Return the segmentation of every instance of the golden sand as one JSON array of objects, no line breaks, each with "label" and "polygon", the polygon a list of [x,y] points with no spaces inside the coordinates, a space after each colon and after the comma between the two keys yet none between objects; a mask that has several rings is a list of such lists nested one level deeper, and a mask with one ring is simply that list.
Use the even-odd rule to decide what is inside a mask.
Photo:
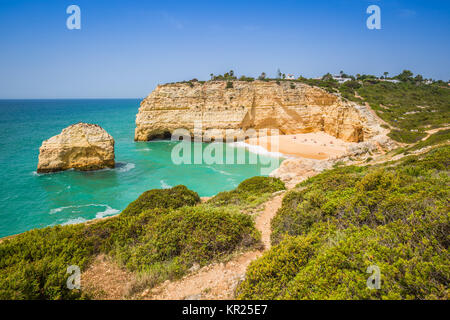
[{"label": "golden sand", "polygon": [[245,142],[251,145],[255,145],[260,146],[271,152],[278,152],[287,156],[300,157],[321,160],[343,155],[346,151],[348,146],[352,145],[353,143],[346,142],[336,138],[323,132],[314,132],[316,133],[311,133],[287,135],[283,135],[267,137],[253,138],[247,139]]}]

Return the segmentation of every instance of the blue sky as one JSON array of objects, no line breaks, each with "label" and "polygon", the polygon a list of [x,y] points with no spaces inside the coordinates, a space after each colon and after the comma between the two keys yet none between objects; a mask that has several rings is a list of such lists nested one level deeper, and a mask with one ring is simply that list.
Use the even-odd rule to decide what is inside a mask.
[{"label": "blue sky", "polygon": [[[436,79],[450,80],[450,0],[408,0],[370,1],[360,0],[270,1],[258,0],[196,1],[70,0],[0,0],[0,98],[141,98],[151,92],[157,84],[197,78],[208,79],[210,73],[223,73],[231,69],[238,75],[258,76],[262,71],[274,76],[278,67],[285,73],[314,77],[330,72],[337,73],[341,70],[352,74],[359,73],[382,74],[385,70],[395,75],[405,69]],[[372,4],[380,5],[382,30],[370,30],[366,29],[366,8]],[[81,9],[81,30],[67,30],[66,25],[66,7],[76,3]]]}]

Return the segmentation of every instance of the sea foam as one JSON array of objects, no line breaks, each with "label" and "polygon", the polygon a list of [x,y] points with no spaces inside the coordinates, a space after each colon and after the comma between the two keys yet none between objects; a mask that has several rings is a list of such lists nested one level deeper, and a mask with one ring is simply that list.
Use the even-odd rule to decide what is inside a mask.
[{"label": "sea foam", "polygon": [[99,212],[96,214],[96,218],[102,218],[108,216],[114,215],[120,213],[120,210],[114,209],[109,206],[106,205],[106,210],[101,212]]},{"label": "sea foam", "polygon": [[242,141],[237,141],[239,142],[235,142],[229,143],[230,146],[235,147],[245,148],[246,149],[250,152],[261,155],[276,158],[286,158],[286,155],[283,154],[279,152],[271,152],[264,148],[263,147],[249,144]]},{"label": "sea foam", "polygon": [[105,209],[104,211],[98,212],[96,214],[96,218],[101,218],[107,216],[116,214],[120,212],[120,210],[114,209],[109,206],[110,205],[100,204],[88,204],[86,205],[78,205],[66,206],[53,209],[50,210],[49,214],[53,214],[64,211],[64,210],[69,209],[74,209],[86,207],[104,207]]},{"label": "sea foam", "polygon": [[81,217],[77,217],[79,218],[70,219],[67,221],[63,223],[60,224],[62,225],[69,225],[83,223],[87,221],[87,220]]},{"label": "sea foam", "polygon": [[164,189],[168,189],[172,188],[172,186],[166,183],[164,180],[160,180],[161,187]]},{"label": "sea foam", "polygon": [[117,170],[115,171],[122,172],[127,172],[135,168],[135,164],[133,163],[126,163],[124,166],[123,164],[115,169]]},{"label": "sea foam", "polygon": [[225,171],[209,166],[206,168],[208,168],[215,172],[225,175],[229,175],[229,176],[233,174],[230,173]]}]

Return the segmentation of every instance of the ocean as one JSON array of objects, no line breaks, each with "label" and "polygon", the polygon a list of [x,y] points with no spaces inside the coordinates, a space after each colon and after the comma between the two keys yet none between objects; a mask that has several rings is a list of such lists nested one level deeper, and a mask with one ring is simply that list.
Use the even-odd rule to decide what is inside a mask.
[{"label": "ocean", "polygon": [[[135,117],[138,111],[140,99],[125,99],[103,100],[94,100],[0,100],[0,162],[2,166],[0,173],[1,184],[0,191],[0,237],[20,233],[31,229],[62,224],[78,223],[93,219],[117,214],[146,190],[158,188],[167,188],[182,184],[195,191],[201,196],[211,196],[223,191],[233,189],[243,180],[261,174],[261,169],[270,160],[267,155],[259,154],[257,164],[215,164],[174,164],[171,157],[172,149],[180,142],[170,141],[134,142]],[[72,170],[49,174],[36,174],[38,160],[39,148],[44,140],[60,133],[63,128],[78,122],[97,123],[115,138],[116,168],[89,172],[80,172]],[[223,152],[237,152],[238,146],[223,145]],[[245,150],[247,161],[253,155]],[[202,149],[206,148],[208,144],[202,144]],[[276,165],[283,159],[279,158]]]}]

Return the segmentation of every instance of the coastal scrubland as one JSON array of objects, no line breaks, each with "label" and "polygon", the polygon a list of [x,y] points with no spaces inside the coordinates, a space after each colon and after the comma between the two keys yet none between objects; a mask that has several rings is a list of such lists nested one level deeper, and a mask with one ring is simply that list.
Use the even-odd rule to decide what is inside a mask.
[{"label": "coastal scrubland", "polygon": [[[363,82],[363,85],[355,91],[360,96],[376,111],[377,115],[388,123],[391,127],[391,133],[388,135],[394,140],[405,143],[412,143],[418,141],[426,136],[425,131],[435,128],[446,126],[450,123],[450,89],[434,85],[417,84],[408,82],[404,83],[400,83],[378,82],[374,83],[368,82]],[[342,87],[346,87],[345,83]]]},{"label": "coastal scrubland", "polygon": [[75,264],[83,272],[98,254],[107,254],[122,267],[143,277],[146,286],[151,287],[163,281],[176,279],[184,275],[195,264],[203,266],[213,261],[225,258],[234,251],[251,249],[259,244],[260,234],[255,228],[252,216],[241,212],[240,208],[248,208],[264,202],[268,195],[285,187],[280,180],[272,178],[255,177],[242,182],[233,192],[223,193],[211,199],[209,203],[201,204],[199,195],[183,186],[179,186],[169,189],[156,189],[145,192],[118,216],[88,224],[84,224],[50,227],[29,231],[0,243],[0,299],[88,299],[92,297],[81,290],[68,290],[66,283],[68,278],[67,267]]},{"label": "coastal scrubland", "polygon": [[426,131],[435,128],[448,126],[450,122],[450,89],[445,83],[437,82],[429,85],[423,81],[416,81],[412,76],[408,78],[400,77],[401,81],[397,83],[383,81],[372,76],[361,76],[341,84],[330,76],[320,79],[309,79],[300,77],[299,79],[288,81],[297,81],[322,88],[332,93],[338,93],[345,99],[361,104],[368,103],[380,118],[384,120],[391,131],[388,135],[394,140],[403,143],[414,143],[427,136]]},{"label": "coastal scrubland", "polygon": [[267,177],[253,177],[242,182],[236,189],[219,193],[208,201],[207,204],[216,207],[224,207],[233,208],[241,211],[242,212],[249,212],[266,201],[274,192],[285,190],[285,186],[283,182],[277,178]]},{"label": "coastal scrubland", "polygon": [[[450,89],[440,82],[428,84],[411,77],[399,77],[400,83],[381,81],[369,76],[360,76],[341,85],[330,76],[319,79],[268,79],[261,74],[258,80],[304,82],[340,94],[346,99],[370,105],[390,130],[390,137],[404,145],[383,155],[383,160],[371,160],[357,166],[342,163],[302,182],[284,195],[283,202],[272,221],[271,248],[251,263],[243,281],[236,289],[237,299],[448,299],[450,276],[450,236],[449,135]],[[84,224],[48,227],[29,231],[0,243],[0,299],[85,299],[96,298],[82,290],[68,290],[66,283],[68,278],[67,267],[74,264],[84,272],[98,255],[105,255],[122,268],[144,280],[131,289],[130,296],[169,280],[176,280],[189,273],[194,264],[201,267],[227,259],[233,254],[261,247],[261,233],[256,229],[254,220],[258,210],[275,193],[285,190],[285,184],[279,179],[267,177],[254,177],[243,182],[234,190],[222,192],[202,204],[197,193],[183,186],[146,191],[117,216]],[[374,266],[380,270],[380,289],[369,289],[367,281]],[[233,73],[213,78],[233,83],[236,78]],[[250,81],[255,80],[244,76],[241,80]]]},{"label": "coastal scrubland", "polygon": [[[449,184],[450,146],[440,146],[424,154],[406,156],[400,160],[371,166],[345,166],[336,168],[315,176],[300,184],[284,197],[283,204],[272,222],[272,249],[250,265],[245,280],[238,289],[238,298],[243,299],[447,299],[450,276],[449,236],[450,232],[450,220],[449,205],[450,193]],[[381,277],[381,286],[379,290],[369,289],[366,282],[370,275],[366,271],[369,266],[378,266]]]},{"label": "coastal scrubland", "polygon": [[[450,228],[449,200],[450,196],[448,169],[450,156],[450,146],[441,144],[446,131],[441,131],[422,142],[432,149],[424,153],[412,154],[395,161],[363,166],[337,166],[301,183],[285,195],[282,206],[272,221],[272,248],[249,266],[245,279],[236,290],[238,299],[447,299],[450,276],[450,256],[448,251]],[[255,228],[251,211],[266,201],[270,195],[286,188],[278,178],[254,177],[243,182],[234,190],[220,193],[203,204],[197,194],[183,186],[160,190],[151,190],[144,193],[118,216],[87,224],[51,227],[27,232],[0,244],[0,299],[88,299],[92,297],[80,290],[67,290],[67,265],[77,265],[84,271],[98,254],[106,254],[128,271],[145,276],[143,287],[150,288],[166,280],[175,280],[185,275],[194,264],[203,266],[226,257],[235,251],[252,249],[258,246],[261,235]],[[366,281],[370,274],[366,273],[368,266],[378,266],[382,284],[379,290],[368,289]]]}]

